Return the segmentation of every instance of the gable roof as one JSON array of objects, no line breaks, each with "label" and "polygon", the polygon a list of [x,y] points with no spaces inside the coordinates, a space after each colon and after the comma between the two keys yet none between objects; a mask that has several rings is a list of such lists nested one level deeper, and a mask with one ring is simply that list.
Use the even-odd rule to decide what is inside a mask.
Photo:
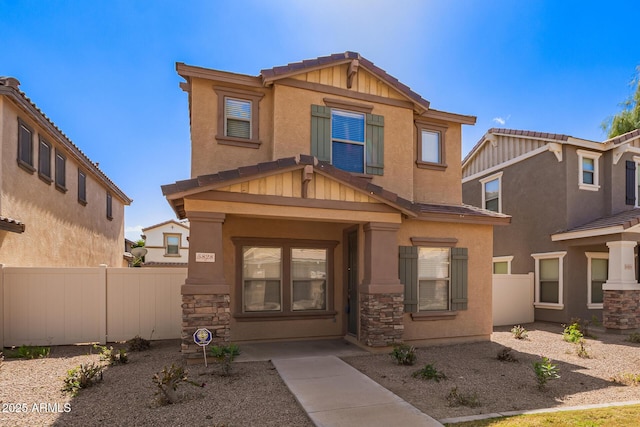
[{"label": "gable roof", "polygon": [[141,231],[145,232],[145,231],[160,227],[169,224],[174,224],[182,227],[188,230],[189,230],[189,226],[181,222],[179,222],[173,219],[171,219],[154,225],[143,228],[142,229]]},{"label": "gable roof", "polygon": [[280,159],[197,177],[162,186],[163,195],[165,195],[180,218],[187,217],[181,200],[185,197],[225,186],[232,182],[247,181],[255,177],[278,173],[289,170],[302,169],[308,165],[314,166],[314,172],[320,173],[363,193],[399,211],[408,217],[438,221],[465,221],[496,224],[505,224],[510,222],[510,216],[485,210],[467,205],[454,205],[414,203],[398,195],[370,182],[366,179],[337,168],[326,162],[319,161],[313,156],[301,154],[299,156]]},{"label": "gable roof", "polygon": [[613,215],[599,218],[593,221],[587,223],[562,232],[556,233],[552,235],[552,241],[569,240],[578,238],[599,236],[620,233],[640,224],[640,208],[634,208],[634,209],[623,211]]},{"label": "gable roof", "polygon": [[126,205],[130,205],[132,201],[98,166],[98,164],[91,161],[81,149],[72,142],[66,134],[60,129],[55,124],[26,94],[19,89],[20,83],[16,78],[0,76],[0,95],[4,95],[10,98],[34,120],[52,135],[56,140],[85,170],[89,171],[104,185]]}]

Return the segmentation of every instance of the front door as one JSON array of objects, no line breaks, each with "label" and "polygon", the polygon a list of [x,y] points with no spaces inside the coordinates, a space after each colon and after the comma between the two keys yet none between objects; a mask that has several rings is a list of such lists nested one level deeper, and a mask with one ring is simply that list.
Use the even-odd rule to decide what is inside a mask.
[{"label": "front door", "polygon": [[352,335],[357,336],[358,328],[358,318],[359,314],[358,305],[358,273],[357,269],[358,261],[358,231],[354,230],[347,234],[347,243],[346,247],[347,253],[347,324],[347,332]]}]

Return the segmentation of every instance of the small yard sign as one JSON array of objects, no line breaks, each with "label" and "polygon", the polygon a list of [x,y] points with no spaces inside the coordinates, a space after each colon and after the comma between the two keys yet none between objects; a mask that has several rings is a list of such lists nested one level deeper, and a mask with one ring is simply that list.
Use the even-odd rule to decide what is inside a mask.
[{"label": "small yard sign", "polygon": [[212,340],[212,332],[205,328],[199,328],[193,335],[194,341],[197,345],[201,346],[203,350],[204,359],[205,363],[205,367],[207,367],[206,347]]}]

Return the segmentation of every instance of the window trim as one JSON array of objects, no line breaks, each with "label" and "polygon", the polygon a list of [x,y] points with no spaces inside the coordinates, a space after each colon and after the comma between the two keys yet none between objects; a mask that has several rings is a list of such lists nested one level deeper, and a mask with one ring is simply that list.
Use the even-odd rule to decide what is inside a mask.
[{"label": "window trim", "polygon": [[587,305],[588,309],[603,309],[604,305],[603,303],[592,303],[592,259],[604,259],[609,260],[609,252],[585,252],[585,256],[587,257]]},{"label": "window trim", "polygon": [[[67,193],[66,182],[66,157],[63,152],[56,148],[55,153],[55,188],[63,193]],[[59,174],[60,164],[58,163],[58,159],[61,159],[62,163],[61,164],[62,173],[61,177],[63,182],[59,182]]]},{"label": "window trim", "polygon": [[[334,307],[335,293],[334,263],[335,249],[339,242],[331,240],[318,240],[271,238],[232,237],[231,239],[235,247],[235,288],[236,302],[233,316],[238,321],[271,320],[285,320],[334,318],[337,314]],[[281,303],[281,310],[277,312],[243,312],[243,260],[242,248],[248,246],[281,248],[282,252]],[[293,283],[291,277],[291,250],[300,248],[327,249],[327,301],[325,310],[310,310],[306,311],[298,310],[294,311],[292,304],[292,291]]]},{"label": "window trim", "polygon": [[[18,117],[17,154],[17,161],[18,165],[29,173],[33,174],[36,170],[33,164],[34,162],[34,146],[33,148],[34,131],[33,127],[29,126],[25,121]],[[23,126],[30,134],[29,147],[30,158],[29,161],[25,161],[21,156],[23,144],[26,142],[21,139],[21,132]]]},{"label": "window trim", "polygon": [[[217,133],[215,137],[219,144],[258,149],[262,143],[259,139],[259,106],[260,100],[264,97],[263,93],[231,88],[214,86],[214,90],[218,98],[217,106],[218,110],[217,117]],[[250,133],[251,137],[248,139],[229,136],[226,135],[226,119],[225,102],[226,98],[236,99],[242,101],[249,101],[251,105]]]},{"label": "window trim", "polygon": [[[51,184],[53,181],[52,176],[51,157],[52,149],[53,149],[52,145],[47,141],[39,134],[38,155],[38,177],[48,184]],[[48,175],[44,173],[42,169],[43,151],[43,146],[46,146],[48,150],[48,167],[49,171]]]},{"label": "window trim", "polygon": [[486,177],[479,180],[481,186],[482,208],[487,210],[486,205],[486,200],[487,202],[486,196],[485,185],[488,183],[497,179],[498,181],[498,209],[497,213],[503,213],[502,202],[502,181],[503,171],[499,172]]},{"label": "window trim", "polygon": [[[578,179],[579,189],[584,190],[593,191],[597,191],[600,189],[599,180],[599,159],[603,154],[590,151],[582,150],[576,150],[578,157]],[[584,170],[583,167],[583,163],[584,159],[591,159],[594,161],[593,184],[584,183],[583,178],[583,174]]]},{"label": "window trim", "polygon": [[106,216],[109,221],[113,220],[113,198],[111,193],[107,191],[106,196]]},{"label": "window trim", "polygon": [[[559,310],[564,309],[563,292],[563,262],[564,258],[567,253],[566,251],[559,251],[555,252],[531,254],[535,261],[535,282],[534,305],[535,308]],[[558,275],[558,303],[548,303],[540,302],[540,261],[545,259],[559,259],[558,265],[559,267]]]},{"label": "window trim", "polygon": [[[415,120],[415,124],[417,131],[417,150],[416,167],[423,169],[427,169],[443,171],[447,168],[446,157],[446,133],[448,126]],[[422,159],[422,137],[424,131],[436,133],[439,135],[439,154],[440,162],[427,162]]]},{"label": "window trim", "polygon": [[[78,189],[77,200],[81,205],[86,206],[88,202],[86,197],[87,191],[87,177],[86,173],[79,169],[78,170]],[[80,183],[84,181],[84,192],[81,192],[81,187]],[[83,177],[82,179],[80,178]]]},{"label": "window trim", "polygon": [[[492,268],[496,262],[506,262],[507,264],[507,271],[506,275],[508,275],[512,274],[511,265],[514,256],[500,256],[496,257],[493,257],[492,262]],[[491,274],[498,274],[494,272],[495,268],[492,269],[493,273]]]},{"label": "window trim", "polygon": [[[182,234],[180,233],[163,233],[163,240],[165,253],[164,254],[165,257],[181,257],[181,255],[180,251],[182,248]],[[178,252],[175,254],[170,254],[168,251],[168,238],[170,237],[177,237],[178,239]]]}]

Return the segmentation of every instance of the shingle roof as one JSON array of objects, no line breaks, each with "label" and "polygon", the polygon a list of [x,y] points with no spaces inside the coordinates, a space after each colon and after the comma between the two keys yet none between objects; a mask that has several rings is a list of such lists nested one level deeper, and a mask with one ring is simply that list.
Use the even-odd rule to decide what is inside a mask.
[{"label": "shingle roof", "polygon": [[201,188],[224,183],[228,181],[241,178],[250,179],[254,176],[267,172],[288,169],[299,166],[314,165],[316,169],[339,181],[364,192],[398,209],[411,217],[422,216],[427,217],[435,215],[455,216],[459,219],[470,217],[484,221],[500,223],[506,223],[510,222],[510,216],[493,212],[463,204],[459,205],[414,203],[401,197],[397,194],[372,183],[369,180],[339,169],[326,162],[318,161],[315,157],[301,154],[297,157],[291,157],[239,168],[202,176],[162,186],[163,195],[168,196]]},{"label": "shingle roof", "polygon": [[13,96],[18,102],[22,102],[24,106],[31,110],[31,114],[38,116],[45,121],[43,122],[51,127],[50,131],[57,133],[62,142],[68,150],[75,154],[83,163],[83,166],[91,170],[115,193],[128,205],[133,201],[98,167],[98,164],[90,160],[86,154],[76,145],[70,139],[23,91],[19,88],[20,84],[19,80],[13,77],[0,76],[0,95],[4,94]]},{"label": "shingle roof", "polygon": [[298,62],[290,63],[284,66],[278,66],[268,69],[261,70],[260,74],[264,81],[270,81],[282,77],[314,68],[322,67],[336,63],[343,63],[355,60],[359,61],[359,65],[365,68],[377,76],[386,83],[399,91],[416,103],[428,110],[430,103],[408,87],[369,60],[365,58],[356,52],[348,51],[343,53],[338,53]]}]

